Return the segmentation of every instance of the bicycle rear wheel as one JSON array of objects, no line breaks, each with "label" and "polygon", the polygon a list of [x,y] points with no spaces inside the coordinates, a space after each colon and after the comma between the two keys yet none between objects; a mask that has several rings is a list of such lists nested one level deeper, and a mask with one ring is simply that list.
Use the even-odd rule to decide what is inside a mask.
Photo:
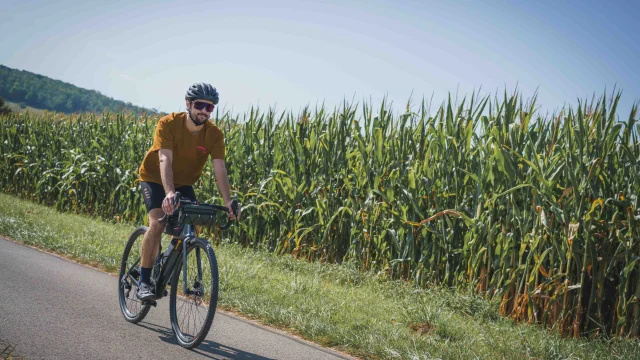
[{"label": "bicycle rear wheel", "polygon": [[140,276],[140,254],[143,237],[148,228],[145,226],[141,226],[134,231],[130,237],[125,247],[120,268],[118,280],[118,294],[121,311],[126,320],[132,323],[137,323],[144,319],[150,309],[150,305],[142,305],[140,300],[136,297],[136,293]]},{"label": "bicycle rear wheel", "polygon": [[204,239],[196,238],[187,248],[187,256],[186,293],[184,289],[185,278],[183,262],[181,257],[173,274],[170,298],[170,313],[172,328],[179,344],[186,348],[191,349],[197,346],[206,338],[214,318],[218,299],[218,289],[219,283],[217,261],[211,245]]}]

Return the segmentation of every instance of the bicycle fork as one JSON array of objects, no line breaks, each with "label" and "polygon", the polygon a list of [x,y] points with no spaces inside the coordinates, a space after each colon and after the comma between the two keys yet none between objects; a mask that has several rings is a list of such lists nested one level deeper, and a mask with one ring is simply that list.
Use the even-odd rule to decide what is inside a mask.
[{"label": "bicycle fork", "polygon": [[196,247],[195,250],[197,270],[197,278],[194,282],[194,289],[192,290],[188,289],[189,284],[187,260],[187,247],[188,243],[191,244],[196,241],[195,237],[188,237],[183,243],[183,292],[186,296],[191,295],[201,296],[200,291],[202,284],[202,274],[201,255],[200,248]]}]

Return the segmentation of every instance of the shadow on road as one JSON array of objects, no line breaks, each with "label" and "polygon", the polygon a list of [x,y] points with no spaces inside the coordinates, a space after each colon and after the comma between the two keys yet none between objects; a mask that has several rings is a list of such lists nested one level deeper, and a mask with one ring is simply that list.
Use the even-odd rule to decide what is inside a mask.
[{"label": "shadow on road", "polygon": [[[200,345],[191,351],[195,352],[211,359],[229,359],[252,360],[272,360],[272,358],[265,357],[211,341],[205,339]],[[165,342],[178,346],[179,346],[175,338],[173,331],[169,328],[145,322],[142,322],[137,325],[156,332],[160,334],[160,339]]]}]

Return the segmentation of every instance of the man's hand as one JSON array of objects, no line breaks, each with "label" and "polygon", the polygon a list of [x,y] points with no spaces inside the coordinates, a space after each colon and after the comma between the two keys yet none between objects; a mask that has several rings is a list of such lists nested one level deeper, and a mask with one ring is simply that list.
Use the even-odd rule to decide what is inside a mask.
[{"label": "man's hand", "polygon": [[[175,192],[171,191],[169,192],[168,192],[163,200],[162,204],[162,208],[165,213],[170,215],[174,213],[175,208],[174,206]],[[179,205],[179,203],[175,205]]]},{"label": "man's hand", "polygon": [[240,210],[239,205],[237,208],[238,214],[237,218],[233,211],[232,207],[233,201],[230,201],[226,203],[226,207],[228,208],[229,213],[229,217],[231,221],[238,219],[239,221],[240,214]]}]

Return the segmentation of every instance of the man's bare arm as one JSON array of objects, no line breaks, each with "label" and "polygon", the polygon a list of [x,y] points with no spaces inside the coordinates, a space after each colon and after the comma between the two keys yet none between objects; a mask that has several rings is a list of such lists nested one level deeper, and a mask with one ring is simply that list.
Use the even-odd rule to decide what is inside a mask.
[{"label": "man's bare arm", "polygon": [[159,152],[160,172],[161,176],[162,184],[164,188],[166,196],[162,206],[165,213],[172,213],[174,209],[173,204],[173,200],[175,193],[175,189],[173,181],[173,173],[172,166],[173,154],[172,150],[166,149],[160,149]]},{"label": "man's bare arm", "polygon": [[[225,204],[230,210],[232,201],[230,191],[230,186],[227,172],[224,160],[222,159],[213,159],[212,162],[213,165],[215,178],[220,192],[223,198]],[[236,216],[230,211],[230,215],[233,219]]]}]

